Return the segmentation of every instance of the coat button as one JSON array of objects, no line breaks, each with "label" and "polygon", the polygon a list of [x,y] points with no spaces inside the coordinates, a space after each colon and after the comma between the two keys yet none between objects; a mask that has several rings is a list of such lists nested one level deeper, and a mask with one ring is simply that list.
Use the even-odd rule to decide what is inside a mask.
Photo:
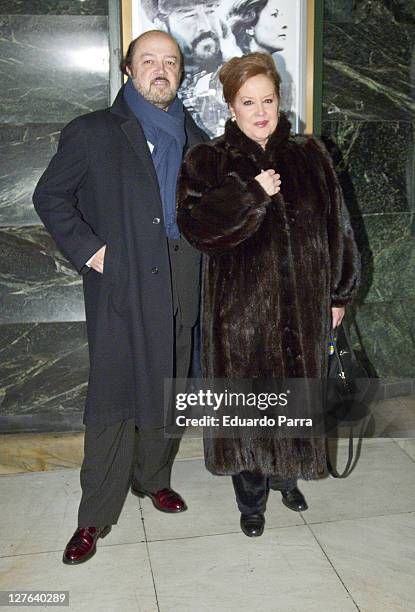
[{"label": "coat button", "polygon": [[178,251],[179,249],[179,245],[175,244],[177,245],[174,245],[174,251]]},{"label": "coat button", "polygon": [[151,273],[154,274],[158,274],[159,270],[158,267],[154,267],[151,269]]},{"label": "coat button", "polygon": [[153,217],[152,223],[155,224],[159,224],[160,222],[160,218],[155,217],[154,219]]}]

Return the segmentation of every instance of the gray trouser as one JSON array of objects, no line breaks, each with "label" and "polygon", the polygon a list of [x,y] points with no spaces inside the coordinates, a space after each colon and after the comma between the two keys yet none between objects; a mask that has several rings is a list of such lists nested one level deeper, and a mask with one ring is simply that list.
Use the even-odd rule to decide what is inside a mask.
[{"label": "gray trouser", "polygon": [[[85,430],[84,447],[84,458],[80,475],[82,495],[78,513],[78,527],[94,526],[99,527],[117,523],[131,482],[138,488],[153,493],[170,486],[171,468],[180,443],[180,439],[165,437],[164,428],[143,431],[136,428],[135,419],[131,418],[109,426],[99,427],[87,426]],[[176,324],[175,341],[175,377],[183,379],[187,377],[190,363],[192,329]]]}]

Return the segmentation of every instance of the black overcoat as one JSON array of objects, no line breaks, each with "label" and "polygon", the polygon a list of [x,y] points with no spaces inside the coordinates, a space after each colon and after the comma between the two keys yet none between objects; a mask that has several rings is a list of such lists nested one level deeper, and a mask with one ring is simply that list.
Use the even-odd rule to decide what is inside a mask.
[{"label": "black overcoat", "polygon": [[[62,252],[83,276],[86,317],[90,359],[90,372],[84,420],[85,424],[106,425],[135,416],[138,425],[147,428],[163,424],[163,382],[173,376],[173,315],[171,273],[159,188],[150,151],[140,124],[125,103],[121,89],[112,107],[82,116],[74,120],[63,129],[57,152],[39,182],[33,197],[36,210]],[[186,280],[190,293],[186,325],[193,325],[197,318],[200,255],[186,243]],[[186,110],[187,148],[207,139]],[[107,245],[102,275],[84,265],[103,244]]]},{"label": "black overcoat", "polygon": [[[186,157],[178,183],[179,225],[191,244],[206,253],[203,278],[202,359],[204,374],[209,378],[243,379],[252,378],[297,378],[323,380],[326,375],[332,306],[344,306],[350,302],[358,284],[360,261],[348,215],[331,161],[322,144],[312,137],[290,135],[290,124],[283,114],[264,150],[240,131],[236,123],[228,121],[224,135],[211,143],[197,145]],[[247,470],[289,478],[316,478],[325,468],[324,438],[278,439],[205,439],[206,466],[215,474],[232,474]],[[255,179],[260,171],[274,168],[281,176],[281,192],[270,198]]]}]

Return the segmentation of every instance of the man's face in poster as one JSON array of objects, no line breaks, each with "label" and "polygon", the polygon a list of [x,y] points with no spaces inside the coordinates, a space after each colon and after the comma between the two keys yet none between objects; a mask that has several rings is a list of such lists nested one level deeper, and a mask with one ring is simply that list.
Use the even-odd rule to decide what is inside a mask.
[{"label": "man's face in poster", "polygon": [[213,70],[223,62],[221,43],[223,36],[221,21],[219,13],[220,3],[212,1],[201,4],[192,4],[191,2],[181,0],[176,4],[174,0],[169,5],[170,9],[166,21],[169,33],[177,40],[183,51],[187,65],[196,69]]}]

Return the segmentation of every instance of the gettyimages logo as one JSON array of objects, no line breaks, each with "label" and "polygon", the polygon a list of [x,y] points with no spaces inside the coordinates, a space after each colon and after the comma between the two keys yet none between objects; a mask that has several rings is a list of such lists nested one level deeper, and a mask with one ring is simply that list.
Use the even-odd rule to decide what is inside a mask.
[{"label": "gettyimages logo", "polygon": [[187,427],[187,434],[199,436],[203,428],[203,435],[233,438],[237,437],[304,438],[320,437],[349,439],[352,435],[366,438],[381,437],[410,437],[415,429],[413,411],[403,409],[400,403],[394,411],[387,403],[389,394],[392,399],[405,384],[415,390],[415,380],[410,379],[400,382],[395,379],[357,379],[353,381],[358,390],[363,389],[364,393],[350,393],[350,385],[344,390],[337,379],[292,379],[270,379],[233,380],[225,379],[165,379],[165,427],[168,435],[181,436]]},{"label": "gettyimages logo", "polygon": [[309,402],[304,400],[302,385],[296,380],[294,387],[286,381],[264,380],[231,380],[216,379],[193,382],[189,390],[182,391],[177,390],[173,397],[173,416],[174,426],[182,431],[186,428],[202,428],[211,435],[221,437],[250,436],[281,436],[289,430],[289,437],[311,437],[313,426],[313,411],[309,409]]},{"label": "gettyimages logo", "polygon": [[284,392],[278,394],[274,393],[261,393],[257,394],[252,392],[247,393],[241,392],[230,392],[226,388],[224,392],[216,392],[209,389],[205,390],[201,389],[197,392],[183,393],[176,394],[176,410],[185,410],[189,407],[199,406],[209,408],[215,411],[229,407],[255,407],[259,410],[265,410],[271,407],[280,406],[284,407],[288,405],[289,388]]}]

